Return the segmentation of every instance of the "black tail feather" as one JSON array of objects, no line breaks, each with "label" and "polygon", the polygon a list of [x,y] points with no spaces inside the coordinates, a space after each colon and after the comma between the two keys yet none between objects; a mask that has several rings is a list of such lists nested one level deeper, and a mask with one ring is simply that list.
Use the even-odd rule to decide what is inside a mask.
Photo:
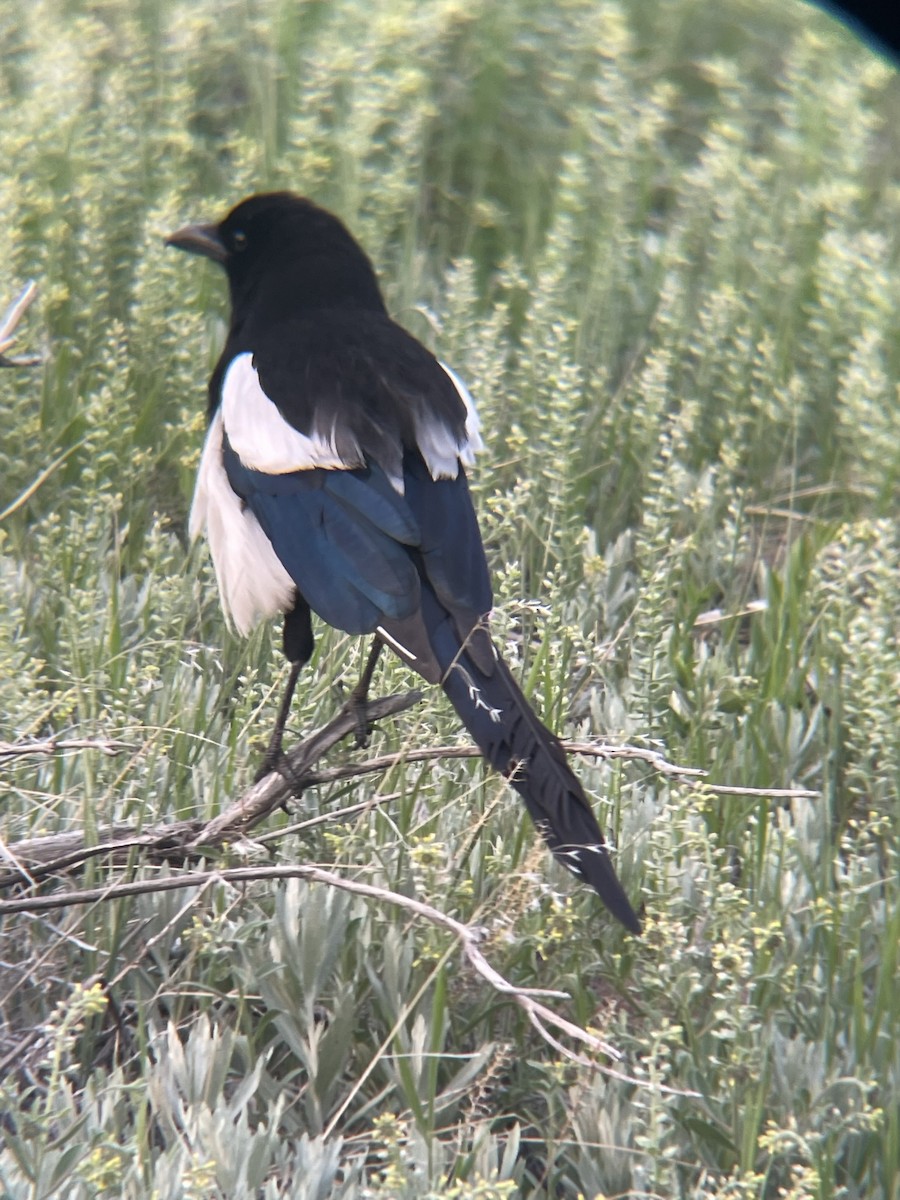
[{"label": "black tail feather", "polygon": [[601,831],[582,786],[570,768],[559,740],[544,726],[524,696],[505,663],[498,656],[491,674],[486,674],[460,645],[446,616],[431,625],[432,646],[444,670],[442,686],[463,723],[490,764],[505,776],[523,799],[530,816],[559,862],[594,888],[612,914],[634,934],[641,933],[641,925],[617,877]]}]

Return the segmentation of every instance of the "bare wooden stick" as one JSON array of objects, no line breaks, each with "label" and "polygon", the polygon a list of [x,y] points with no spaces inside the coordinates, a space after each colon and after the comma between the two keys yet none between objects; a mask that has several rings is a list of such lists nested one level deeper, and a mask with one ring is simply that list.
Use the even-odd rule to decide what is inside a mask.
[{"label": "bare wooden stick", "polygon": [[569,998],[567,993],[551,989],[522,988],[513,984],[492,966],[480,949],[481,936],[479,932],[429,904],[363,881],[348,879],[315,866],[289,865],[278,867],[237,868],[220,871],[187,872],[178,876],[116,884],[103,888],[83,889],[49,896],[0,901],[0,916],[21,911],[39,912],[149,893],[204,887],[220,882],[237,886],[255,882],[299,878],[398,907],[448,930],[457,938],[470,965],[494,990],[510,999],[523,1009],[536,1029],[555,1048],[601,1071],[640,1088],[671,1095],[699,1098],[700,1093],[670,1088],[611,1070],[592,1059],[586,1060],[568,1051],[544,1027],[551,1026],[594,1053],[618,1060],[622,1057],[615,1048],[594,1034],[563,1017],[545,1004],[544,1000]]},{"label": "bare wooden stick", "polygon": [[[0,856],[9,863],[10,869],[0,874],[0,889],[24,882],[33,883],[49,874],[71,869],[91,857],[111,855],[121,863],[134,848],[142,848],[159,859],[198,858],[203,850],[215,848],[240,837],[296,795],[297,787],[306,787],[310,784],[309,768],[339,741],[358,730],[358,716],[351,707],[345,707],[330,722],[286,753],[285,775],[273,772],[252,786],[220,814],[210,821],[188,820],[170,823],[139,832],[128,826],[118,826],[102,831],[102,842],[90,847],[85,847],[83,833],[61,834],[0,846]],[[368,702],[366,709],[367,720],[376,721],[408,709],[421,701],[421,692],[412,690]]]},{"label": "bare wooden stick", "polygon": [[[143,848],[156,857],[189,858],[243,835],[292,798],[298,785],[305,788],[387,771],[397,766],[443,759],[480,757],[480,751],[473,746],[456,744],[410,749],[318,771],[309,768],[339,740],[358,730],[358,717],[349,705],[321,729],[286,754],[288,779],[274,772],[246,791],[219,816],[210,821],[186,820],[137,831],[131,826],[115,826],[101,830],[101,842],[86,848],[82,832],[55,834],[0,847],[0,856],[10,864],[10,870],[0,874],[0,889],[25,881],[32,883],[46,875],[71,869],[91,857],[110,855],[121,863],[134,848]],[[757,788],[710,783],[704,770],[672,763],[656,750],[628,745],[573,741],[562,743],[567,752],[588,757],[642,761],[661,774],[694,782],[713,794],[774,798],[816,798],[820,793],[802,788]],[[101,739],[47,739],[40,742],[0,743],[0,758],[29,753],[46,755],[92,748],[109,755],[131,748],[127,743]],[[403,711],[419,701],[421,693],[414,691],[369,702],[367,719],[376,720]],[[368,808],[368,802],[347,810],[348,815]]]},{"label": "bare wooden stick", "polygon": [[133,745],[112,739],[64,739],[48,738],[36,740],[25,740],[17,742],[0,741],[0,759],[33,756],[46,757],[64,753],[93,749],[111,757],[128,750],[136,749]]},{"label": "bare wooden stick", "polygon": [[[798,788],[747,788],[708,782],[708,773],[705,769],[683,766],[669,761],[659,751],[630,745],[614,745],[598,742],[562,741],[566,753],[613,760],[617,759],[642,761],[661,774],[688,779],[696,779],[706,790],[718,794],[729,794],[783,798],[810,798],[818,796],[819,792]],[[405,750],[392,754],[374,757],[360,763],[344,765],[309,773],[303,781],[308,786],[335,782],[369,773],[384,772],[396,766],[439,759],[482,758],[481,750],[471,745],[451,744]]]},{"label": "bare wooden stick", "polygon": [[[327,725],[307,738],[286,755],[286,768],[284,774],[273,772],[255,784],[222,814],[205,824],[187,846],[188,851],[209,845],[217,845],[235,835],[241,835],[296,795],[296,786],[309,787],[309,767],[338,742],[358,729],[358,716],[351,704],[343,708]],[[366,703],[366,719],[376,721],[403,711],[420,702],[423,694],[416,689],[408,692],[382,698]]]},{"label": "bare wooden stick", "polygon": [[21,292],[8,308],[0,325],[0,367],[36,366],[41,361],[39,357],[8,358],[4,352],[17,340],[15,331],[27,309],[37,295],[37,285],[33,280],[29,280]]}]

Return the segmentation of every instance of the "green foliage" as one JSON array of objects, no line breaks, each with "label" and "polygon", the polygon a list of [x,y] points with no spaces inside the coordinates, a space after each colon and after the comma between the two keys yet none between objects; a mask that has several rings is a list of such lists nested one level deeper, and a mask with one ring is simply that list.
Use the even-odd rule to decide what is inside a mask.
[{"label": "green foliage", "polygon": [[[2,842],[213,815],[250,780],[283,683],[276,627],[240,643],[224,630],[206,551],[186,547],[185,523],[204,426],[205,382],[222,337],[226,295],[214,270],[164,251],[162,236],[184,220],[216,216],[250,190],[288,185],[341,212],[377,262],[393,312],[465,377],[479,403],[488,448],[472,478],[497,586],[496,637],[550,723],[568,734],[626,739],[708,776],[667,776],[641,758],[579,761],[629,892],[646,903],[646,936],[632,940],[548,860],[511,793],[476,762],[448,759],[306,792],[301,808],[230,854],[318,862],[424,900],[483,930],[482,951],[517,986],[566,989],[568,1015],[619,1048],[618,1078],[565,1058],[466,966],[445,933],[374,904],[298,884],[158,893],[0,925],[0,1197],[252,1197],[318,1200],[620,1196],[893,1200],[900,1175],[900,721],[900,449],[900,204],[896,75],[810,5],[697,0],[418,0],[139,0],[0,1],[0,234],[6,299],[30,276],[41,288],[22,341],[45,355],[41,369],[0,372],[0,737],[96,740],[98,748],[3,759]],[[296,733],[325,723],[361,665],[354,640],[322,628],[291,724]],[[375,735],[373,752],[452,742],[461,736],[445,705],[434,696]],[[123,868],[97,857],[80,881],[103,887]],[[181,868],[149,864],[135,851],[126,874],[147,880]],[[379,689],[409,683],[396,661],[380,669]]]}]

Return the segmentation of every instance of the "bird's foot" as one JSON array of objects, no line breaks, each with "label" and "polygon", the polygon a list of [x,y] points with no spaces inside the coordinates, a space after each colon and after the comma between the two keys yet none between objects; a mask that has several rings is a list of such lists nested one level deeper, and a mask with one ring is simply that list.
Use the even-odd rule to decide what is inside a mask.
[{"label": "bird's foot", "polygon": [[352,715],[355,721],[355,742],[358,749],[367,748],[374,723],[368,720],[368,696],[372,679],[383,645],[379,638],[374,638],[367,661],[361,677],[344,704],[344,711]]},{"label": "bird's foot", "polygon": [[260,766],[255,773],[253,781],[256,785],[272,773],[278,773],[289,786],[294,796],[299,799],[305,788],[302,776],[293,769],[287,756],[282,749],[280,743],[274,746],[270,742]]},{"label": "bird's foot", "polygon": [[368,746],[370,736],[374,727],[374,723],[368,719],[368,712],[369,706],[366,696],[359,696],[355,689],[344,704],[344,711],[353,717],[355,723],[354,740],[357,748],[363,749]]}]

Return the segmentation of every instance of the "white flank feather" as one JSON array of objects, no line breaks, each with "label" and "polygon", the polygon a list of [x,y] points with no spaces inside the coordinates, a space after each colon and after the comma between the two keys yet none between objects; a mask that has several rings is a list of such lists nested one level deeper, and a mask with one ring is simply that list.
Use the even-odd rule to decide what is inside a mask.
[{"label": "white flank feather", "polygon": [[210,424],[201,458],[188,528],[193,539],[206,532],[219,587],[221,603],[226,619],[242,635],[248,634],[258,620],[272,617],[294,607],[295,584],[276,555],[266,535],[254,516],[232,489],[228,481],[223,462],[223,414],[219,408]]}]

